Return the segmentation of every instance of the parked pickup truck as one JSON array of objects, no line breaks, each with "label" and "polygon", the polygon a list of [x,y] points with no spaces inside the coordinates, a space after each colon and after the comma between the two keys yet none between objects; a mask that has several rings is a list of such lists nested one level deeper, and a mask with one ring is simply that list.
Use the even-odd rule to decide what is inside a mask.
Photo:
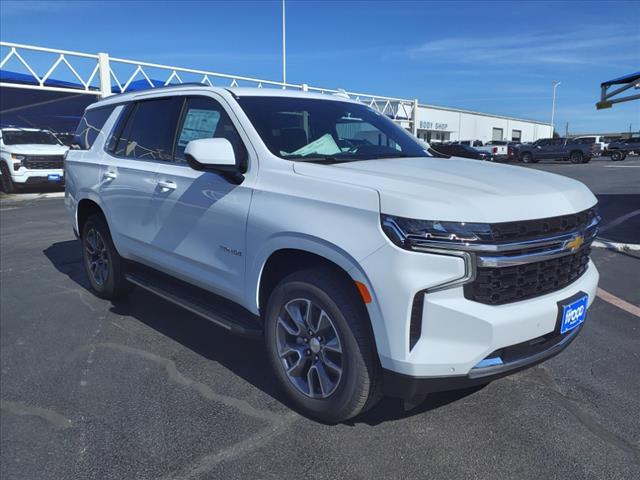
[{"label": "parked pickup truck", "polygon": [[50,131],[31,128],[16,128],[12,127],[0,129],[0,179],[3,189],[7,193],[11,193],[24,186],[43,185],[60,185],[64,184],[63,167],[63,158],[69,147],[63,145]]},{"label": "parked pickup truck", "polygon": [[630,137],[630,138],[609,143],[604,155],[609,155],[612,161],[622,161],[631,153],[640,154],[640,137]]},{"label": "parked pickup truck", "polygon": [[521,144],[512,148],[511,155],[524,163],[536,163],[543,159],[562,160],[568,160],[575,164],[588,163],[597,151],[597,145],[584,143],[568,138],[554,138],[552,139],[541,139],[529,144]]},{"label": "parked pickup truck", "polygon": [[477,150],[486,152],[491,155],[494,161],[507,161],[510,159],[508,155],[508,141],[491,141],[486,143],[482,146],[475,147]]},{"label": "parked pickup truck", "polygon": [[[109,299],[125,296],[136,285],[232,332],[262,338],[277,382],[296,407],[308,415],[331,423],[348,419],[369,408],[384,394],[400,397],[413,406],[431,392],[481,385],[555,356],[577,337],[596,292],[599,274],[588,256],[599,222],[595,197],[583,184],[563,176],[474,160],[433,157],[421,142],[384,115],[363,104],[342,97],[287,90],[181,86],[113,96],[88,107],[79,130],[82,148],[68,152],[65,200],[75,233],[79,236],[88,283],[98,296]],[[256,349],[255,343],[247,342],[243,348]]]}]

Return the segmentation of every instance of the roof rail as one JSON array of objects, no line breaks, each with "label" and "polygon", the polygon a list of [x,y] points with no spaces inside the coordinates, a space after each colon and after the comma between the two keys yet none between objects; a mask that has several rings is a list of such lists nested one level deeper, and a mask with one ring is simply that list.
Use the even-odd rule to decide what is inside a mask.
[{"label": "roof rail", "polygon": [[155,86],[148,88],[144,89],[136,90],[114,93],[106,98],[111,98],[116,96],[128,94],[136,94],[149,92],[154,91],[167,89],[187,86],[191,86],[210,87],[208,84],[199,82],[185,82],[178,84],[172,84],[160,86]]}]

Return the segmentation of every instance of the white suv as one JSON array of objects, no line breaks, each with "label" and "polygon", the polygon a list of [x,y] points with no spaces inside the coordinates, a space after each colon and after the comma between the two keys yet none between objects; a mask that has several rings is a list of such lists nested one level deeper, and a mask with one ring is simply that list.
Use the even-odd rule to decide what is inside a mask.
[{"label": "white suv", "polygon": [[401,397],[413,405],[430,392],[483,384],[558,354],[577,336],[596,291],[599,274],[589,258],[590,245],[598,230],[595,196],[580,182],[540,171],[462,159],[431,157],[425,145],[385,116],[359,103],[335,96],[276,90],[182,86],[112,97],[88,107],[78,133],[85,141],[82,149],[68,152],[66,202],[76,233],[80,236],[89,283],[98,296],[110,299],[127,294],[134,285],[153,292],[233,332],[263,337],[278,383],[303,412],[325,421],[342,421],[372,406],[383,393]]},{"label": "white suv", "polygon": [[64,156],[68,149],[50,131],[31,128],[1,128],[0,133],[0,179],[4,192],[11,193],[21,186],[49,184],[62,185],[64,181],[63,170]]}]

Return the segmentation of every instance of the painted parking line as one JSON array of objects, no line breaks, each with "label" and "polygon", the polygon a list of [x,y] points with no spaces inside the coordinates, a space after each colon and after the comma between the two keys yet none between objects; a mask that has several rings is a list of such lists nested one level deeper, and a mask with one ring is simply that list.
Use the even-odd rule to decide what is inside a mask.
[{"label": "painted parking line", "polygon": [[640,244],[628,243],[615,242],[600,238],[592,243],[592,247],[602,248],[606,248],[612,250],[621,252],[636,251],[640,251]]},{"label": "painted parking line", "polygon": [[59,198],[64,198],[66,192],[62,191],[60,192],[31,193],[9,194],[4,194],[0,195],[1,201],[25,201],[38,199]]},{"label": "painted parking line", "polygon": [[640,168],[640,165],[606,165],[605,168]]},{"label": "painted parking line", "polygon": [[597,288],[597,296],[606,302],[619,308],[640,318],[640,307],[635,305],[620,298],[606,291],[601,288]]},{"label": "painted parking line", "polygon": [[611,221],[606,224],[600,228],[600,232],[603,232],[612,228],[618,225],[635,216],[640,215],[640,209],[638,209],[618,217]]}]

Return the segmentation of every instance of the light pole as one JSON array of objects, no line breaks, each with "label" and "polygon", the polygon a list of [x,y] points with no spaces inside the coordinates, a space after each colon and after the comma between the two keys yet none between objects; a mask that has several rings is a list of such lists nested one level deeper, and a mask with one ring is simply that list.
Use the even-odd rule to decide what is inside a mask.
[{"label": "light pole", "polygon": [[[286,27],[285,4],[285,0],[282,0],[282,67],[283,83],[286,84]],[[286,85],[283,85],[283,88],[286,88]]]},{"label": "light pole", "polygon": [[562,83],[559,81],[554,80],[552,83],[553,87],[552,109],[551,116],[551,123],[552,129],[551,136],[553,139],[553,137],[555,130],[555,111],[556,91],[557,87]]}]

